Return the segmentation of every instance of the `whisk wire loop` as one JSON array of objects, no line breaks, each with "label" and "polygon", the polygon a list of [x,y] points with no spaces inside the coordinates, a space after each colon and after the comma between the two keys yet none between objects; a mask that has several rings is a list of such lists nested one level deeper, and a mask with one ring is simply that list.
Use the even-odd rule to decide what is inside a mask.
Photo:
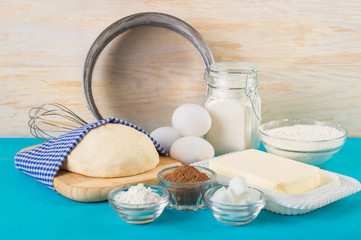
[{"label": "whisk wire loop", "polygon": [[58,103],[49,103],[47,104],[43,104],[38,107],[34,107],[29,110],[29,119],[28,124],[30,128],[30,133],[35,137],[45,142],[62,134],[68,132],[84,125],[88,124],[87,122],[71,110],[63,105]]}]

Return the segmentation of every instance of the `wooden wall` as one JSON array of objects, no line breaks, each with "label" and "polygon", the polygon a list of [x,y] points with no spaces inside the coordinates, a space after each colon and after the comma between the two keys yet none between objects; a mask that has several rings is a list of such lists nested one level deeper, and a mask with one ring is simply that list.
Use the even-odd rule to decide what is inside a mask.
[{"label": "wooden wall", "polygon": [[[168,13],[184,20],[197,29],[208,43],[216,61],[242,61],[253,62],[260,70],[260,79],[263,121],[284,118],[310,118],[341,123],[348,131],[350,136],[361,136],[361,0],[340,1],[336,0],[325,1],[237,0],[203,0],[185,1],[105,0],[101,1],[71,0],[56,1],[36,0],[0,1],[0,137],[19,137],[30,136],[27,124],[29,108],[50,102],[57,102],[66,105],[90,122],[94,118],[87,108],[82,89],[82,77],[83,65],[89,48],[100,32],[116,20],[134,13],[152,11]],[[94,73],[94,96],[103,116],[115,116],[139,124],[147,130],[170,124],[171,112],[179,105],[186,102],[202,103],[206,87],[202,79],[203,65],[197,51],[184,38],[163,29],[148,27],[127,32],[112,42],[101,55]]]}]

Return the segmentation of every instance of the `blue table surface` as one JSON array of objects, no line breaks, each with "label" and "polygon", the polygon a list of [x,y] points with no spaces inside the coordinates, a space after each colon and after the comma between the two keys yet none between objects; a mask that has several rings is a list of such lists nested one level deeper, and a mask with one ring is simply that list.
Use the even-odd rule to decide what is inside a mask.
[{"label": "blue table surface", "polygon": [[[152,223],[144,225],[133,225],[123,222],[110,207],[107,202],[93,203],[81,203],[70,200],[40,184],[27,175],[15,169],[13,157],[20,149],[40,143],[38,139],[2,138],[0,142],[0,177],[2,184],[1,190],[0,239],[140,239],[224,239],[228,238],[251,239],[361,239],[361,192],[357,193],[305,215],[295,216],[284,216],[262,210],[257,219],[245,226],[228,226],[217,221],[208,209],[201,210],[194,212],[177,211],[166,208],[161,216]],[[325,165],[324,169],[352,177],[361,181],[361,138],[348,138],[344,147]]]}]

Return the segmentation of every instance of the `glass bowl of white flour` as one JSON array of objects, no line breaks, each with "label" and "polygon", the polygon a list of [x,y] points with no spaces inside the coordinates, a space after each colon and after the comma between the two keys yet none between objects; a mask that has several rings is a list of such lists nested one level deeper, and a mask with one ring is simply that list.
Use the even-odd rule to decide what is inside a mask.
[{"label": "glass bowl of white flour", "polygon": [[259,128],[259,134],[262,142],[268,152],[284,157],[320,167],[324,165],[332,156],[334,154],[338,152],[345,143],[347,132],[343,127],[336,123],[320,121],[308,119],[282,119],[263,123]]},{"label": "glass bowl of white flour", "polygon": [[153,221],[160,216],[164,209],[168,204],[169,198],[169,194],[167,190],[161,187],[157,186],[144,184],[140,183],[140,184],[129,185],[117,188],[111,191],[108,196],[108,200],[110,205],[115,211],[119,217],[128,223],[137,224],[144,224],[149,223]]}]

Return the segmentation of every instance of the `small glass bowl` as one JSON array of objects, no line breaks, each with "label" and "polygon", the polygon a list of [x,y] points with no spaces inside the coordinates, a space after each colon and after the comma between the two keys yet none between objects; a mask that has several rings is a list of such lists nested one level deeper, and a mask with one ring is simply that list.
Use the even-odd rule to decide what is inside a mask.
[{"label": "small glass bowl", "polygon": [[160,216],[164,209],[167,205],[169,200],[169,194],[167,190],[162,187],[144,184],[145,187],[150,187],[153,192],[159,194],[161,197],[161,199],[155,202],[144,204],[129,204],[117,202],[114,198],[118,193],[122,191],[127,191],[130,187],[138,185],[136,184],[132,185],[129,185],[117,188],[111,191],[108,195],[108,200],[110,205],[115,211],[119,217],[128,223],[137,224],[144,224],[149,223],[153,221]]},{"label": "small glass bowl", "polygon": [[[262,142],[268,152],[284,157],[305,163],[321,167],[336,153],[341,149],[345,142],[347,134],[347,131],[341,126],[335,123],[306,119],[284,119],[280,120],[277,120],[264,123],[259,127],[259,134]],[[267,130],[282,127],[292,126],[295,125],[315,125],[332,127],[338,130],[343,134],[340,137],[331,139],[315,141],[308,141],[292,140],[271,136],[264,132]]]},{"label": "small glass bowl", "polygon": [[165,176],[180,166],[175,166],[173,167],[165,168],[158,173],[158,177],[159,185],[167,189],[170,195],[168,207],[173,208],[177,210],[193,210],[195,211],[202,208],[205,208],[205,204],[203,198],[204,192],[208,189],[212,187],[216,178],[216,174],[213,170],[203,167],[198,166],[194,166],[200,171],[206,174],[210,179],[206,181],[193,183],[180,183],[169,181],[162,177]]},{"label": "small glass bowl", "polygon": [[214,193],[218,190],[223,187],[229,187],[227,186],[219,186],[211,188],[207,191],[204,195],[205,202],[208,208],[209,208],[216,219],[221,222],[230,225],[235,225],[235,226],[248,224],[256,218],[265,205],[265,199],[264,194],[260,191],[254,188],[249,187],[249,191],[256,196],[256,200],[252,203],[240,205],[232,205],[219,203],[211,200]]}]

